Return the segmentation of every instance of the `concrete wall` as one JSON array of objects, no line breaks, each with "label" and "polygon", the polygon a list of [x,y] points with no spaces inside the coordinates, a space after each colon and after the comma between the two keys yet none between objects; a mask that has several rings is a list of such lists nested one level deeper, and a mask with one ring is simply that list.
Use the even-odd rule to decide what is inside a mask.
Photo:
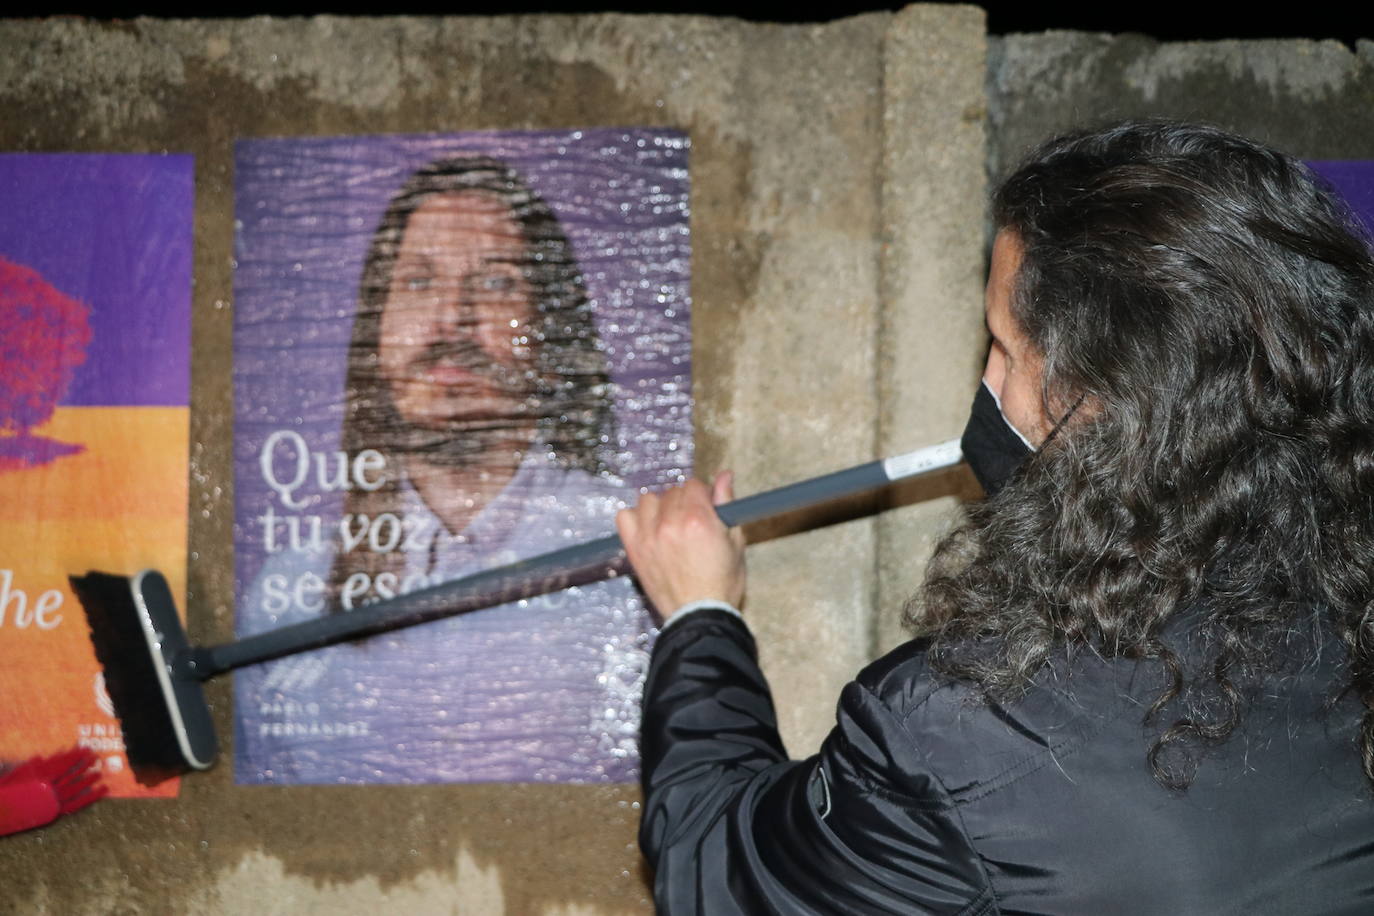
[{"label": "concrete wall", "polygon": [[1374,41],[1360,40],[1353,49],[1338,41],[1275,40],[1161,43],[1141,35],[1115,35],[1069,32],[1011,35],[989,40],[989,165],[994,176],[1013,166],[1031,145],[1057,131],[1128,117],[1166,117],[1213,122],[1309,159],[1374,159]]},{"label": "concrete wall", "polygon": [[[0,150],[178,151],[197,155],[189,604],[193,639],[228,639],[232,621],[231,325],[232,141],[238,137],[666,124],[692,135],[694,347],[699,468],[735,467],[744,493],[958,434],[979,348],[984,49],[983,16],[973,7],[917,6],[818,26],[775,26],[699,18],[571,17],[85,23],[69,20],[0,23]],[[178,801],[105,801],[46,830],[0,840],[0,911],[67,913],[135,912],[623,914],[651,910],[636,842],[637,788],[530,785],[237,788],[226,765],[186,780]],[[786,739],[796,755],[811,752],[827,730],[840,685],[894,633],[900,589],[878,590],[876,571],[896,566],[908,582],[965,477],[956,473],[895,498],[912,504],[877,522],[864,502],[752,531],[750,613],[775,685]],[[224,678],[209,689],[222,738],[232,734],[229,683]]]}]

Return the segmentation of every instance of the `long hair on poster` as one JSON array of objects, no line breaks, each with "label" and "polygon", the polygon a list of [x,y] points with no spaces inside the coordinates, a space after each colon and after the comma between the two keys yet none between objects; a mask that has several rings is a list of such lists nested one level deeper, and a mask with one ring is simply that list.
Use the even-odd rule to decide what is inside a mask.
[{"label": "long hair on poster", "polygon": [[[237,630],[244,635],[324,614],[345,614],[373,602],[611,533],[615,512],[641,489],[680,480],[691,471],[690,333],[687,138],[663,129],[598,129],[439,135],[247,140],[236,147],[235,436]],[[526,781],[628,781],[637,778],[638,701],[655,619],[629,579],[618,577],[254,667],[236,675],[236,779],[242,783]]]}]

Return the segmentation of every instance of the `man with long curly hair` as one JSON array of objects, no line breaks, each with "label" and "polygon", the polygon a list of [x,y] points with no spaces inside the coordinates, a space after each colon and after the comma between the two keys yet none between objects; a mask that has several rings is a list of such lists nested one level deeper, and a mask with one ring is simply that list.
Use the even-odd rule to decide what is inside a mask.
[{"label": "man with long curly hair", "polygon": [[[574,250],[553,208],[508,164],[486,157],[450,155],[416,170],[393,195],[374,232],[364,261],[349,353],[341,434],[344,454],[382,458],[382,472],[345,495],[339,538],[320,548],[271,555],[247,595],[248,605],[289,619],[341,612],[607,534],[628,489],[612,468],[617,441],[607,360]],[[638,684],[643,675],[651,619],[631,583],[623,579],[591,583],[388,636],[276,662],[239,676],[239,702],[251,708],[294,711],[298,721],[260,721],[239,731],[238,748],[250,779],[257,782],[620,781],[634,776]]]},{"label": "man with long curly hair", "polygon": [[607,497],[623,489],[610,470],[614,427],[612,387],[581,272],[565,232],[549,204],[505,163],[482,156],[442,158],[415,172],[394,195],[375,232],[364,263],[349,358],[342,446],[348,453],[377,448],[405,474],[392,474],[375,490],[351,490],[345,512],[372,518],[410,506],[412,515],[434,518],[427,556],[407,558],[400,551],[360,551],[337,557],[330,578],[331,610],[348,610],[361,601],[446,580],[444,552],[471,553],[472,526],[493,503],[498,509],[483,521],[506,536],[535,514],[528,506],[562,490]]},{"label": "man with long curly hair", "polygon": [[910,615],[927,633],[867,668],[842,694],[836,728],[813,759],[787,761],[751,637],[736,610],[745,590],[741,541],[716,521],[710,502],[729,498],[729,475],[646,499],[618,520],[642,588],[671,616],[655,649],[644,703],[642,848],[656,869],[656,896],[663,912],[756,913],[1349,913],[1369,911],[1374,892],[1374,266],[1369,239],[1332,191],[1299,161],[1216,128],[1140,121],[1054,139],[1035,151],[994,195],[995,238],[986,301],[991,350],[963,447],[988,494],[939,547]]}]

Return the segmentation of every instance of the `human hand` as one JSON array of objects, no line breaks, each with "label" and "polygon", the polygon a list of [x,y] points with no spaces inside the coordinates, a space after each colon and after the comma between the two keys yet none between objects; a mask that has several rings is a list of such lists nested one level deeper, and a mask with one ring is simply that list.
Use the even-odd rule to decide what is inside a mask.
[{"label": "human hand", "polygon": [[725,471],[717,475],[711,487],[696,478],[661,492],[644,494],[636,507],[620,511],[616,519],[617,529],[640,586],[659,612],[668,615],[692,601],[719,600],[737,607],[743,599],[745,584],[744,538],[740,529],[727,529],[713,507],[733,499],[733,473]]}]

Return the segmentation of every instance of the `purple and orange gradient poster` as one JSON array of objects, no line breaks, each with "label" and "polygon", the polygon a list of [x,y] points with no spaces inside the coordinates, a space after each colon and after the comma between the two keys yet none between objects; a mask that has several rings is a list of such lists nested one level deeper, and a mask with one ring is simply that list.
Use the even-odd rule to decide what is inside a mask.
[{"label": "purple and orange gradient poster", "polygon": [[96,751],[112,796],[175,796],[175,779],[150,790],[137,784],[127,766],[119,723],[113,713],[80,606],[66,578],[93,569],[128,575],[148,566],[163,570],[178,595],[185,589],[189,406],[189,356],[193,157],[178,155],[12,154],[0,159],[0,389],[0,767],[82,744]]}]

